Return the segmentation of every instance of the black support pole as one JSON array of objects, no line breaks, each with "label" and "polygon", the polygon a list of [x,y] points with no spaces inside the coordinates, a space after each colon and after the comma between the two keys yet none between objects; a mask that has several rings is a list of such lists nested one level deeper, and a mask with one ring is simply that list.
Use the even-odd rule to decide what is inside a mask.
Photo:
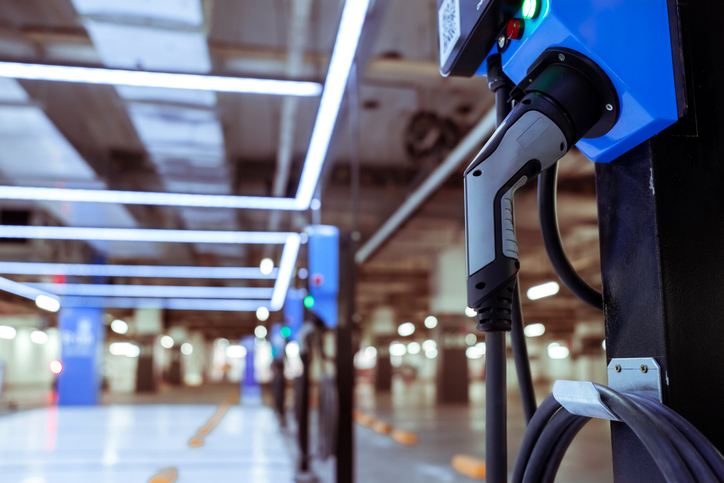
[{"label": "black support pole", "polygon": [[354,445],[353,404],[355,373],[353,362],[354,351],[353,340],[353,320],[355,312],[355,265],[354,261],[355,243],[351,234],[344,233],[340,235],[340,268],[339,317],[338,326],[336,330],[336,349],[337,383],[339,407],[337,444],[336,483],[354,483]]},{"label": "black support pole", "polygon": [[298,442],[299,450],[298,473],[298,480],[309,474],[310,470],[309,437],[309,388],[310,380],[309,376],[310,362],[310,355],[308,351],[305,351],[300,354],[303,368],[302,373],[298,382],[298,392],[297,394],[299,407],[298,420]]},{"label": "black support pole", "polygon": [[[724,29],[700,27],[711,19],[724,15],[724,5],[720,2],[679,2],[683,55],[674,56],[684,60],[688,112],[676,125],[613,162],[596,166],[607,354],[607,358],[654,357],[662,368],[665,403],[692,423],[720,449],[724,452],[724,356],[724,200],[724,101],[724,65],[721,61],[721,47],[724,43]],[[631,431],[617,423],[611,423],[615,482],[662,482],[659,472]]]}]

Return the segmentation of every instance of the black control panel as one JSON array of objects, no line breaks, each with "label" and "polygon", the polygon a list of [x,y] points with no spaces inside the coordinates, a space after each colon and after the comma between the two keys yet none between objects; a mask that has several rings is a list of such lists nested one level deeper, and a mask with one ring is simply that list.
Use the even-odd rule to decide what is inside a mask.
[{"label": "black control panel", "polygon": [[438,25],[440,56],[440,71],[445,76],[473,76],[487,55],[496,43],[497,37],[503,30],[508,22],[521,7],[525,0],[437,0],[438,12]]}]

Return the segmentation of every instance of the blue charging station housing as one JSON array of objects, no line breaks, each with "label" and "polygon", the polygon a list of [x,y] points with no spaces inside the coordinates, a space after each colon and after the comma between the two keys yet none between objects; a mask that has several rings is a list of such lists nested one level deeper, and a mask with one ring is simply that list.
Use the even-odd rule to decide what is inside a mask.
[{"label": "blue charging station housing", "polygon": [[[539,0],[541,4],[540,14],[534,19],[524,19],[523,37],[518,40],[511,39],[509,45],[501,54],[504,72],[516,84],[524,83],[529,68],[544,51],[552,47],[562,47],[574,50],[588,57],[600,66],[610,78],[618,94],[621,108],[618,122],[606,135],[593,139],[582,139],[576,145],[585,156],[596,162],[608,163],[675,123],[685,112],[685,101],[683,97],[683,74],[678,75],[674,63],[672,41],[678,45],[678,26],[671,24],[669,11],[671,4],[666,0]],[[475,75],[487,75],[487,58]],[[496,45],[489,54],[499,53]]]},{"label": "blue charging station housing", "polygon": [[290,332],[289,339],[298,341],[298,333],[302,326],[304,321],[304,309],[303,300],[306,295],[306,290],[300,289],[291,289],[288,290],[284,308],[284,325],[289,328]]},{"label": "blue charging station housing", "polygon": [[339,267],[339,229],[333,226],[315,225],[307,228],[306,232],[309,236],[308,250],[309,266],[309,291],[314,299],[314,304],[311,308],[329,328],[337,327],[338,315]]}]

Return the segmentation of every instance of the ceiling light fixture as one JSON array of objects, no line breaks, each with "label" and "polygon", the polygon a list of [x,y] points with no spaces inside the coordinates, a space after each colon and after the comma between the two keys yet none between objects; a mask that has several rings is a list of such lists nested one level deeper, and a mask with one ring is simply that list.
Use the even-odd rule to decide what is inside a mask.
[{"label": "ceiling light fixture", "polygon": [[263,299],[272,297],[273,289],[262,287],[230,287],[141,285],[103,284],[47,283],[27,283],[28,286],[59,295],[76,296],[107,297],[135,297],[158,298],[188,298],[251,299]]},{"label": "ceiling light fixture", "polygon": [[310,206],[328,150],[360,39],[370,0],[346,0],[331,59],[321,99],[320,104],[296,197],[297,206],[301,209],[306,209]]},{"label": "ceiling light fixture", "polygon": [[218,299],[200,299],[166,298],[118,297],[86,297],[68,296],[62,298],[63,307],[86,307],[109,308],[153,308],[175,310],[218,311],[254,312],[261,306],[269,305],[267,300],[240,300]]},{"label": "ceiling light fixture", "polygon": [[268,274],[263,274],[258,267],[210,267],[188,266],[163,266],[129,265],[72,264],[52,263],[7,262],[0,262],[0,273],[5,274],[30,275],[82,276],[105,277],[173,278],[214,279],[275,279],[279,270],[275,268]]},{"label": "ceiling light fixture", "polygon": [[194,194],[126,191],[59,188],[3,186],[0,190],[0,198],[11,200],[33,200],[79,202],[111,203],[128,204],[212,208],[247,209],[280,210],[302,210],[306,208],[299,208],[294,198]]},{"label": "ceiling light fixture", "polygon": [[54,226],[24,226],[0,225],[0,238],[54,239],[59,240],[131,241],[144,242],[236,244],[285,244],[290,237],[300,238],[298,234],[281,232],[212,231],[114,228],[97,228]]},{"label": "ceiling light fixture", "polygon": [[36,64],[12,62],[0,62],[0,76],[17,79],[39,80],[106,85],[162,88],[273,95],[308,97],[315,97],[321,94],[322,86],[315,82],[218,76],[192,74],[140,71],[121,69],[43,64]]},{"label": "ceiling light fixture", "polygon": [[[22,234],[19,238],[87,239],[146,241],[162,239],[170,240],[175,233],[181,238],[172,241],[188,241],[194,237],[210,243],[218,243],[220,239],[207,236],[214,234],[238,234],[249,243],[269,243],[284,244],[279,268],[274,270],[276,280],[273,289],[248,287],[180,287],[132,285],[58,284],[22,284],[0,277],[0,289],[36,300],[38,306],[47,310],[56,311],[60,308],[60,301],[50,293],[43,291],[36,287],[45,287],[64,295],[63,302],[77,306],[87,306],[113,308],[131,308],[148,307],[187,310],[255,311],[261,306],[276,312],[283,307],[295,268],[302,238],[295,233],[259,232],[223,232],[168,230],[99,229],[63,227],[0,226],[0,237],[11,237],[17,227]],[[225,267],[169,267],[42,264],[27,264],[0,262],[0,273],[29,274],[40,274],[128,276],[136,271],[146,274],[140,276],[177,276],[194,274],[200,278],[202,271],[220,277],[227,275],[242,275],[238,270],[242,270],[255,276],[262,272],[258,269],[236,269]],[[228,297],[239,298],[257,297],[269,300],[254,300],[250,305],[244,300],[220,300],[214,305],[211,297],[222,298]],[[206,301],[197,303],[181,297],[197,298]],[[24,228],[38,228],[41,230],[21,230]],[[37,301],[42,299],[43,306]],[[193,235],[184,237],[184,233]],[[131,297],[138,297],[135,302]]]}]

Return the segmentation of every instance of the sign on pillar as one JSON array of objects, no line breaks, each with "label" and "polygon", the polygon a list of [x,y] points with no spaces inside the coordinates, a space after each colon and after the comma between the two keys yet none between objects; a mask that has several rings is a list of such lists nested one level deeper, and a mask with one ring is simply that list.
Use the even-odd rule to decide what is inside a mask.
[{"label": "sign on pillar", "polygon": [[96,308],[78,308],[62,308],[59,313],[58,324],[61,337],[61,361],[64,369],[58,376],[58,405],[98,405],[101,386],[100,366],[103,353],[104,330],[102,309]]},{"label": "sign on pillar", "polygon": [[337,326],[338,313],[337,302],[339,287],[339,229],[333,226],[314,225],[306,229],[309,236],[309,290],[311,298],[305,305],[312,310],[328,327],[333,328]]}]

